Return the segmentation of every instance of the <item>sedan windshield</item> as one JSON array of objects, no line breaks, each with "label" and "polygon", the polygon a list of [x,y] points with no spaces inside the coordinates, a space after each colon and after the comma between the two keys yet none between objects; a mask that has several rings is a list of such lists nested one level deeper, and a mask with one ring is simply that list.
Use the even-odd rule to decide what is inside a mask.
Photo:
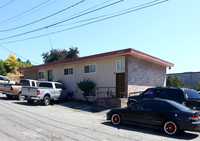
[{"label": "sedan windshield", "polygon": [[186,111],[191,109],[183,105],[173,101],[168,101],[170,104],[177,108],[181,110],[186,110]]}]

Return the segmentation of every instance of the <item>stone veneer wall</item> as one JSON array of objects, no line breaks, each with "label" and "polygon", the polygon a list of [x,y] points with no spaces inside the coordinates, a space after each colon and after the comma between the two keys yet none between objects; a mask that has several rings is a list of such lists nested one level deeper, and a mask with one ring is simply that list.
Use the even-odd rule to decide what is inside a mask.
[{"label": "stone veneer wall", "polygon": [[127,56],[126,59],[126,63],[129,63],[126,65],[126,69],[125,69],[127,74],[126,78],[127,84],[127,96],[129,96],[129,93],[132,92],[144,91],[146,89],[150,87],[161,86],[165,86],[166,84],[166,68],[167,67],[156,64],[155,64],[151,62],[143,60],[141,60],[132,56]]},{"label": "stone veneer wall", "polygon": [[99,106],[101,106],[109,108],[119,108],[120,106],[120,108],[128,106],[127,105],[127,103],[128,99],[126,98],[98,98],[100,99],[96,99],[94,102],[94,105]]}]

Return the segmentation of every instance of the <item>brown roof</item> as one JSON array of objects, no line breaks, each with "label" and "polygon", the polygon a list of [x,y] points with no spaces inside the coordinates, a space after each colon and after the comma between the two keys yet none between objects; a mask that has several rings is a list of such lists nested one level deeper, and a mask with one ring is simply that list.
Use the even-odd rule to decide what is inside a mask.
[{"label": "brown roof", "polygon": [[42,68],[43,67],[51,66],[67,63],[71,63],[81,61],[86,61],[88,60],[101,58],[106,57],[110,57],[118,55],[126,55],[126,54],[141,58],[142,59],[148,60],[161,65],[168,67],[172,67],[175,65],[171,63],[160,59],[150,55],[144,53],[131,48],[127,49],[121,50],[119,50],[105,53],[93,55],[90,56],[82,57],[75,59],[66,60],[64,61],[54,62],[46,64],[39,65],[25,68],[17,70],[20,71],[29,70]]}]

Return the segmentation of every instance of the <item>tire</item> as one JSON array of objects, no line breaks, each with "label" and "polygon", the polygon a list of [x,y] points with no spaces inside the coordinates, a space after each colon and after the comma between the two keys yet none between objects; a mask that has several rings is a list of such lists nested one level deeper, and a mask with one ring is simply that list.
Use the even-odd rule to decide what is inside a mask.
[{"label": "tire", "polygon": [[23,99],[24,101],[24,98],[21,94],[20,92],[18,95],[18,100],[22,101]]},{"label": "tire", "polygon": [[33,104],[34,102],[34,100],[28,100],[27,101],[29,104]]},{"label": "tire", "polygon": [[43,99],[43,103],[46,107],[47,106],[50,104],[50,97],[49,96],[45,96]]},{"label": "tire", "polygon": [[10,95],[6,94],[7,98],[12,98],[12,95]]},{"label": "tire", "polygon": [[164,123],[163,128],[164,132],[168,135],[174,135],[178,133],[179,129],[176,123],[172,121],[168,121]]},{"label": "tire", "polygon": [[120,125],[121,123],[121,116],[118,114],[116,113],[112,115],[111,120],[112,124],[116,125]]}]

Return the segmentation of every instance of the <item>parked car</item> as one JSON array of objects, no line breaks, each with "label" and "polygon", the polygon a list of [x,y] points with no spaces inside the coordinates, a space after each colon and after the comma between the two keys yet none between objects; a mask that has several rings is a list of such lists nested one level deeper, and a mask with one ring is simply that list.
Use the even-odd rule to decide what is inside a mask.
[{"label": "parked car", "polygon": [[151,127],[157,129],[163,129],[164,132],[169,135],[173,135],[179,132],[180,131],[188,130],[189,131],[200,131],[200,111],[194,110],[191,109],[185,106],[174,101],[163,99],[147,99],[139,102],[135,104],[131,107],[119,108],[110,110],[107,114],[107,120],[111,120],[112,124],[117,125],[121,123],[126,123],[143,126]]},{"label": "parked car", "polygon": [[200,109],[200,97],[199,93],[195,90],[194,89],[182,88],[164,87],[157,87],[155,88],[149,88],[139,95],[135,96],[130,96],[128,99],[127,105],[129,106],[142,100],[142,99],[149,98],[154,98],[167,99],[172,100],[184,105],[193,109]]},{"label": "parked car", "polygon": [[37,87],[39,82],[40,81],[27,79],[23,79],[21,80],[20,80],[19,84],[2,84],[2,86],[3,86],[1,90],[2,90],[2,94],[4,94],[9,98],[15,97],[19,99],[19,100],[23,100],[24,98],[25,97],[21,96],[21,90],[23,86]]},{"label": "parked car", "polygon": [[0,75],[0,84],[16,84],[16,82],[15,81],[11,81],[11,80],[4,76]]},{"label": "parked car", "polygon": [[20,95],[24,96],[28,103],[34,103],[35,100],[40,101],[42,101],[45,106],[46,104],[46,106],[50,104],[51,100],[71,100],[73,95],[73,93],[71,92],[67,92],[67,91],[63,86],[61,83],[57,82],[40,82],[39,85],[39,87],[22,87],[22,94]]}]

